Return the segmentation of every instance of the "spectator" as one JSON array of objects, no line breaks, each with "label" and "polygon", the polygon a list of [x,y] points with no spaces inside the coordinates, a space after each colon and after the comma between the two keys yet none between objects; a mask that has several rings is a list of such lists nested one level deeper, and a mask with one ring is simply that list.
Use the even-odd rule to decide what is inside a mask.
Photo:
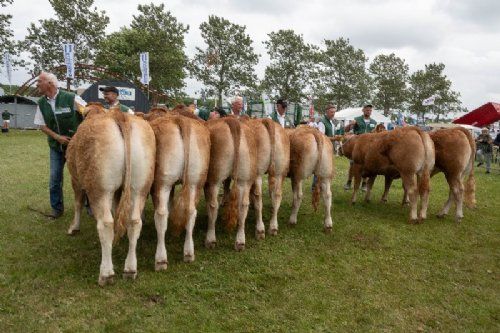
[{"label": "spectator", "polygon": [[293,128],[293,122],[287,117],[286,113],[287,103],[286,101],[282,99],[278,99],[276,102],[276,110],[271,114],[270,118],[274,121],[278,123],[284,128]]},{"label": "spectator", "polygon": [[234,97],[231,103],[231,114],[239,118],[242,115],[241,112],[243,108],[243,99],[241,96],[238,96]]},{"label": "spectator", "polygon": [[113,107],[117,107],[119,108],[121,112],[125,112],[134,115],[134,113],[130,108],[125,105],[121,104],[118,99],[119,93],[118,89],[116,87],[112,86],[108,86],[103,88],[99,88],[99,90],[103,92],[103,97],[106,102],[106,107],[109,108]]},{"label": "spectator", "polygon": [[2,113],[2,118],[3,122],[2,133],[8,133],[9,129],[10,121],[11,116],[15,116],[14,115],[7,111],[9,110],[4,110]]},{"label": "spectator", "polygon": [[486,127],[482,129],[481,133],[476,140],[477,144],[477,155],[480,161],[477,166],[481,166],[482,164],[486,163],[486,173],[490,173],[491,164],[493,148],[493,141]]}]

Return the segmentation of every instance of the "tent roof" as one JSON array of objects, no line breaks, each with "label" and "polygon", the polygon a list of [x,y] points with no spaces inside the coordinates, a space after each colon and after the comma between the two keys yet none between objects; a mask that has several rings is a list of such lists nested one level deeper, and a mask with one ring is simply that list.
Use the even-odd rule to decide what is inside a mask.
[{"label": "tent roof", "polygon": [[472,125],[478,127],[483,127],[500,120],[500,103],[495,103],[489,102],[459,118],[454,120],[453,123],[461,124],[465,124]]},{"label": "tent roof", "polygon": [[16,99],[18,104],[22,104],[37,105],[37,100],[38,102],[39,97],[22,96],[10,95],[2,95],[4,96],[0,96],[0,103],[4,104],[8,104],[15,103]]},{"label": "tent roof", "polygon": [[[361,106],[356,108],[348,108],[341,110],[337,111],[335,114],[334,119],[343,120],[353,120],[354,118],[363,115]],[[372,111],[371,118],[375,120],[378,123],[390,123],[391,119],[385,116],[381,112],[381,111],[373,109]]]}]

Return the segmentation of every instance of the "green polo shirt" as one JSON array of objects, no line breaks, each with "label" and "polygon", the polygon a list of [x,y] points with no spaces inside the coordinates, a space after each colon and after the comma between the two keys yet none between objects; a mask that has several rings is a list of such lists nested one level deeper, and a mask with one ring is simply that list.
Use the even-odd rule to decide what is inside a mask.
[{"label": "green polo shirt", "polygon": [[375,128],[377,124],[378,123],[374,120],[370,118],[368,123],[365,122],[364,116],[355,117],[356,123],[353,127],[354,134],[359,134],[368,133],[372,132]]}]

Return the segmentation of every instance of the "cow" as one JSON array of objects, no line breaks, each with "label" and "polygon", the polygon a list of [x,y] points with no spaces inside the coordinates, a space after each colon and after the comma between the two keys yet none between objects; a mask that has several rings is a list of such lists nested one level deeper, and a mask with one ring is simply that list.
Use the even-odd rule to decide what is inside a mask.
[{"label": "cow", "polygon": [[75,198],[75,216],[67,233],[72,234],[79,231],[81,210],[86,195],[94,216],[97,221],[97,228],[101,245],[102,257],[98,282],[100,286],[113,283],[114,275],[112,260],[112,246],[126,231],[129,239],[129,249],[125,264],[123,277],[135,279],[137,275],[136,245],[142,226],[141,214],[153,180],[156,144],[153,131],[147,122],[140,118],[128,115],[114,109],[106,113],[102,106],[90,105],[83,112],[88,115],[82,123],[68,145],[66,156]]},{"label": "cow", "polygon": [[207,121],[206,125],[210,133],[211,148],[210,153],[210,161],[207,179],[204,189],[208,216],[208,227],[205,242],[206,248],[214,248],[216,243],[215,224],[217,217],[219,205],[218,200],[218,192],[220,185],[229,177],[233,183],[229,195],[229,199],[225,209],[225,220],[227,229],[233,229],[237,223],[238,229],[234,248],[238,251],[245,249],[245,222],[249,206],[250,189],[256,178],[257,161],[256,141],[251,127],[235,118],[227,117]]},{"label": "cow", "polygon": [[265,227],[262,218],[262,181],[264,173],[268,173],[268,185],[272,206],[272,216],[269,225],[268,233],[271,235],[277,235],[278,231],[278,222],[277,217],[282,197],[282,186],[284,179],[288,173],[290,161],[290,143],[289,138],[284,129],[277,123],[270,119],[252,119],[248,117],[242,117],[241,120],[247,124],[252,130],[255,136],[257,152],[257,161],[256,180],[252,187],[250,194],[256,213],[256,239],[265,239]]},{"label": "cow", "polygon": [[323,228],[326,233],[331,232],[333,223],[331,215],[332,201],[332,195],[330,185],[334,175],[333,146],[331,140],[316,129],[304,125],[293,130],[287,130],[290,140],[290,167],[288,175],[291,179],[293,194],[293,201],[292,212],[289,221],[289,225],[294,226],[297,222],[297,216],[303,196],[302,184],[304,180],[314,174],[318,178],[313,192],[312,204],[316,211],[320,194],[323,198],[325,213]]},{"label": "cow", "polygon": [[[194,247],[192,235],[197,214],[196,206],[202,189],[206,180],[210,158],[210,134],[207,128],[199,121],[182,116],[175,112],[166,112],[160,108],[155,108],[150,111],[148,119],[152,119],[150,123],[156,138],[156,164],[152,195],[155,212],[154,216],[157,233],[157,247],[155,257],[155,271],[166,270],[168,265],[165,243],[165,236],[169,215],[174,235],[179,233],[184,227],[186,231],[183,254],[185,262],[191,262],[195,260]],[[175,186],[180,181],[183,187],[174,202],[170,215],[170,204]]]},{"label": "cow", "polygon": [[[456,214],[455,219],[458,224],[463,219],[463,211],[464,193],[465,195],[465,202],[468,207],[472,208],[476,205],[475,192],[474,163],[476,148],[475,142],[470,132],[462,127],[454,127],[456,128],[442,129],[430,133],[430,136],[434,143],[436,153],[435,162],[435,167],[431,176],[443,171],[449,186],[449,196],[447,201],[437,216],[441,218],[447,214],[454,199],[456,203]],[[468,176],[465,186],[463,179]]]},{"label": "cow", "polygon": [[[368,177],[367,190],[365,200],[369,201],[372,186],[377,175],[385,175],[386,179],[383,200],[387,200],[387,194],[393,179],[401,177],[410,203],[410,212],[409,223],[413,224],[423,222],[427,216],[428,199],[430,187],[430,175],[434,167],[435,159],[434,145],[428,134],[416,127],[406,127],[388,132],[369,133],[349,138],[342,146],[343,154],[354,161],[353,169],[355,181],[351,203],[355,204],[357,191],[362,177]],[[421,203],[421,208],[418,213],[417,208],[418,194],[420,195]]]}]

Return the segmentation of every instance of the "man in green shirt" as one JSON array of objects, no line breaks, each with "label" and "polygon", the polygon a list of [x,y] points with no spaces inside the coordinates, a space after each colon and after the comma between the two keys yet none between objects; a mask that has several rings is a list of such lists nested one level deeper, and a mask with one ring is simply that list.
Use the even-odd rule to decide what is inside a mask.
[{"label": "man in green shirt", "polygon": [[55,75],[50,73],[43,72],[38,76],[37,87],[43,96],[38,101],[34,122],[47,136],[50,152],[50,178],[49,183],[51,212],[48,216],[55,219],[61,216],[64,210],[63,197],[63,174],[65,161],[65,154],[67,146],[71,138],[76,132],[77,128],[83,119],[80,112],[86,105],[86,102],[73,93],[60,90],[57,88],[58,81]]},{"label": "man in green shirt", "polygon": [[128,114],[134,115],[134,113],[129,107],[125,105],[120,103],[118,99],[119,93],[118,89],[116,87],[112,86],[108,86],[103,88],[99,88],[99,90],[103,92],[103,97],[107,104],[106,107],[108,108],[115,107],[119,107],[121,112],[130,113]]},{"label": "man in green shirt", "polygon": [[[363,115],[357,117],[352,121],[345,127],[345,133],[350,132],[351,128],[356,135],[372,132],[375,128],[377,124],[376,121],[371,118],[371,115],[373,107],[371,104],[366,104],[362,109]],[[353,178],[351,170],[353,163],[350,159],[350,165],[347,182],[344,186],[345,191],[351,189],[352,178]],[[366,191],[366,181],[367,180],[363,179],[362,188],[363,191]]]},{"label": "man in green shirt", "polygon": [[482,128],[481,134],[477,137],[476,141],[477,145],[477,156],[480,161],[477,166],[481,166],[486,161],[486,173],[490,173],[493,148],[493,140],[489,133],[488,128],[484,127],[486,128]]},{"label": "man in green shirt", "polygon": [[8,133],[9,129],[10,120],[11,116],[14,116],[14,114],[12,114],[6,110],[5,109],[2,113],[2,118],[3,122],[2,133]]},{"label": "man in green shirt", "polygon": [[294,126],[292,121],[287,117],[286,113],[287,103],[286,101],[282,99],[278,99],[276,102],[276,110],[271,114],[270,118],[274,121],[278,123],[284,128],[293,128]]}]

